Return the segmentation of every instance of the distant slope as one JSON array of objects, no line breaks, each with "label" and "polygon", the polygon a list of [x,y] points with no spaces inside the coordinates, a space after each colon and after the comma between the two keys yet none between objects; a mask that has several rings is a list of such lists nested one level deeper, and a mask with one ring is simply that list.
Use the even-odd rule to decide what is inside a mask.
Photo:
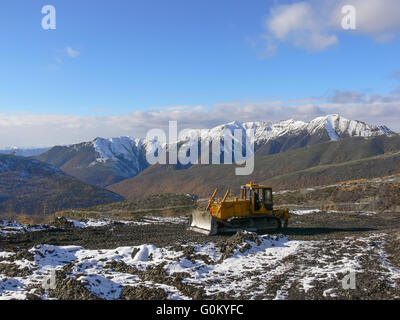
[{"label": "distant slope", "polygon": [[28,214],[50,214],[62,209],[69,208],[76,208],[85,207],[113,202],[122,200],[122,197],[112,192],[89,185],[63,173],[60,169],[48,164],[28,158],[8,155],[0,155],[0,214],[10,214],[14,213],[19,214],[23,213]]},{"label": "distant slope", "polygon": [[235,176],[236,165],[197,165],[185,170],[175,170],[171,165],[155,165],[148,168],[135,177],[110,186],[109,189],[129,199],[146,195],[167,192],[171,193],[176,192],[197,194],[202,197],[208,196],[216,186],[222,189],[229,188],[238,193],[238,186],[251,180],[271,185],[278,189],[287,189],[324,184],[337,181],[368,177],[375,177],[400,172],[400,163],[397,152],[400,151],[400,135],[379,136],[368,139],[360,138],[350,138],[337,141],[332,141],[276,154],[256,157],[254,174],[247,176]]},{"label": "distant slope", "polygon": [[24,148],[12,147],[6,149],[0,150],[0,154],[14,154],[18,156],[26,156],[24,157],[38,156],[43,153],[50,149],[50,147],[44,148]]},{"label": "distant slope", "polygon": [[317,166],[303,170],[298,171],[288,174],[274,177],[266,181],[261,182],[267,182],[271,185],[275,185],[281,189],[290,189],[322,185],[355,179],[368,179],[395,174],[400,172],[400,152],[394,152],[372,157],[335,164]]},{"label": "distant slope", "polygon": [[55,216],[62,216],[78,220],[84,218],[108,218],[121,220],[127,220],[134,219],[142,215],[170,216],[187,214],[196,207],[196,203],[195,198],[190,195],[180,194],[167,194],[152,195],[147,197],[136,199],[132,201],[122,201],[80,209],[67,209],[56,213]]},{"label": "distant slope", "polygon": [[289,191],[276,192],[274,195],[274,201],[275,205],[295,208],[298,206],[313,208],[319,208],[323,210],[339,210],[369,212],[381,212],[385,211],[394,212],[400,212],[400,174],[384,176],[378,178],[353,180],[311,188],[296,189]]}]

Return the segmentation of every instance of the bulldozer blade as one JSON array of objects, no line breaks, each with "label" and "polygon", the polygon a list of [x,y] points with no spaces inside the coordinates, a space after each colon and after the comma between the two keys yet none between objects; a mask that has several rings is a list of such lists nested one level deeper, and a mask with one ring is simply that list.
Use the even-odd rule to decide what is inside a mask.
[{"label": "bulldozer blade", "polygon": [[196,210],[192,212],[191,224],[190,222],[189,230],[190,230],[207,235],[214,235],[218,233],[216,219],[208,212],[206,211]]}]

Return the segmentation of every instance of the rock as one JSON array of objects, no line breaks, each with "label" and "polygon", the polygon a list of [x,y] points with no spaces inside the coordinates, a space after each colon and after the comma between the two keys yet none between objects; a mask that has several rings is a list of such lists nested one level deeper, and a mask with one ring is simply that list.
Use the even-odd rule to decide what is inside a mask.
[{"label": "rock", "polygon": [[53,225],[59,228],[67,229],[71,228],[75,227],[74,226],[73,222],[67,220],[67,218],[63,217],[58,217],[54,219]]},{"label": "rock", "polygon": [[132,252],[131,257],[133,260],[136,256],[136,254],[141,250],[138,248],[134,248]]},{"label": "rock", "polygon": [[27,295],[26,293],[26,298],[24,299],[29,300],[41,300],[41,297],[35,294],[28,293]]}]

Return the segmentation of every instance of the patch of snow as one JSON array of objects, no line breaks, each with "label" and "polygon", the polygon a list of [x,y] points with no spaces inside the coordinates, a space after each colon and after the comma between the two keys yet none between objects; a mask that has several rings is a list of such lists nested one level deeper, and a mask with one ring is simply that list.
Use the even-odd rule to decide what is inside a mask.
[{"label": "patch of snow", "polygon": [[143,220],[146,222],[153,223],[162,223],[160,224],[168,223],[179,224],[184,223],[188,221],[188,218],[186,217],[168,217],[150,216],[145,216]]},{"label": "patch of snow", "polygon": [[0,250],[0,259],[6,259],[14,255],[16,254],[11,252],[6,252],[2,250]]},{"label": "patch of snow", "polygon": [[133,261],[138,262],[136,261],[146,262],[149,260],[149,256],[154,254],[157,253],[158,255],[157,249],[155,246],[151,245],[143,245],[138,248],[139,251],[136,254],[133,259]]},{"label": "patch of snow", "polygon": [[337,133],[334,128],[334,124],[332,123],[332,119],[330,118],[328,118],[325,124],[325,128],[331,140],[335,141],[340,140],[340,136]]},{"label": "patch of snow", "polygon": [[185,217],[167,217],[149,216],[145,216],[139,220],[114,220],[106,218],[102,219],[96,219],[92,218],[79,220],[75,220],[67,218],[67,221],[72,222],[74,227],[79,228],[100,227],[104,227],[116,223],[120,223],[130,225],[143,225],[160,224],[164,224],[168,223],[177,224],[186,223],[189,219]]},{"label": "patch of snow", "polygon": [[363,212],[358,212],[359,214],[369,216],[374,215],[377,213],[374,211],[361,211]]},{"label": "patch of snow", "polygon": [[380,259],[381,264],[387,269],[387,273],[386,274],[389,278],[392,284],[393,286],[395,282],[395,280],[400,279],[400,271],[399,269],[395,267],[389,262],[387,253],[384,251],[383,247],[384,241],[378,241],[377,244],[379,249]]},{"label": "patch of snow", "polygon": [[298,210],[294,209],[289,211],[291,212],[290,213],[296,214],[297,215],[301,215],[312,214],[321,212],[321,210],[317,209]]},{"label": "patch of snow", "polygon": [[18,233],[30,232],[41,231],[50,228],[50,226],[42,225],[31,226],[25,224],[21,224],[15,221],[11,222],[10,221],[0,220],[0,237]]},{"label": "patch of snow", "polygon": [[334,293],[335,289],[336,288],[332,288],[328,289],[323,292],[323,296],[326,297],[336,297],[338,296]]}]

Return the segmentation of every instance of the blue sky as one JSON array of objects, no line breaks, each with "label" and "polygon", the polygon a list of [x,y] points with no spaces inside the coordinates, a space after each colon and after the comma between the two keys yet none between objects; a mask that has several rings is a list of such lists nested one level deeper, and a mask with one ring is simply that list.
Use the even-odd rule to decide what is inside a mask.
[{"label": "blue sky", "polygon": [[[28,127],[44,125],[39,115],[51,117],[55,121],[65,122],[64,116],[70,119],[116,116],[123,122],[125,115],[143,116],[145,121],[156,120],[147,115],[154,110],[163,113],[161,119],[167,119],[163,112],[177,110],[191,114],[190,108],[202,109],[206,119],[222,106],[228,115],[230,106],[235,110],[264,103],[266,108],[279,101],[280,107],[294,104],[292,99],[305,99],[311,112],[305,118],[329,111],[342,111],[347,109],[334,103],[328,108],[320,107],[333,102],[336,96],[352,98],[342,103],[357,103],[361,109],[372,108],[370,96],[377,95],[381,102],[390,97],[391,107],[378,115],[378,120],[393,119],[386,113],[399,103],[392,97],[400,85],[398,73],[400,66],[399,17],[392,13],[394,1],[386,0],[386,7],[372,17],[368,9],[360,8],[359,30],[351,31],[339,30],[340,21],[325,24],[326,17],[333,18],[327,8],[339,7],[342,1],[326,0],[326,5],[316,1],[222,0],[145,0],[141,1],[123,0],[61,0],[2,0],[0,6],[0,35],[2,42],[0,53],[0,132],[6,128],[6,123],[22,121]],[[60,134],[60,144],[100,135],[136,133],[133,122],[131,129],[86,131],[76,135]],[[287,34],[276,34],[270,22],[286,21],[290,9],[305,20],[304,24],[290,24]],[[42,7],[49,4],[56,8],[57,30],[42,30]],[[49,138],[47,143],[26,142],[27,136],[21,128],[18,140],[11,134],[0,140],[0,145],[24,144],[33,145],[56,143]],[[334,43],[316,49],[308,47],[310,35],[335,37]],[[240,119],[216,118],[208,124],[229,120],[270,120],[268,112],[264,116],[257,111]],[[377,116],[354,112],[347,115],[356,115],[365,121],[374,120]],[[393,14],[383,26],[379,14]],[[287,113],[275,113],[271,120],[284,119]],[[359,4],[359,0],[349,0],[348,3]],[[373,7],[377,0],[367,0]],[[310,26],[307,19],[316,19]],[[297,43],[302,36],[305,41]],[[237,118],[240,113],[232,112]]]}]

